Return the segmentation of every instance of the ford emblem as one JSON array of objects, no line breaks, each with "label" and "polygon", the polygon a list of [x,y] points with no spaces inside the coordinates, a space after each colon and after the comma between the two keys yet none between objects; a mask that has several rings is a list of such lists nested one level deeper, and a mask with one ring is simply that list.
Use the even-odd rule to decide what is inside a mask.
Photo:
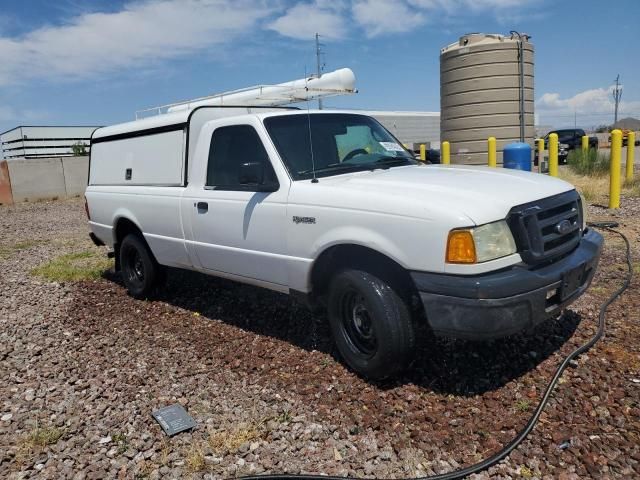
[{"label": "ford emblem", "polygon": [[563,235],[567,233],[571,230],[572,226],[571,222],[569,220],[565,219],[556,224],[555,229],[558,234]]}]

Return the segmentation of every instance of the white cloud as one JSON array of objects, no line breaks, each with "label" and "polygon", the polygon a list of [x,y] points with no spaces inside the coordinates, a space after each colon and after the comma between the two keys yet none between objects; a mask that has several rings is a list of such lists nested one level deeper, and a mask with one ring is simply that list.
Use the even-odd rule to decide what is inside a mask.
[{"label": "white cloud", "polygon": [[[536,102],[536,114],[540,116],[541,122],[562,123],[573,123],[575,117],[577,122],[588,125],[595,125],[612,121],[615,105],[612,95],[613,85],[606,88],[597,88],[585,90],[570,97],[563,98],[559,93],[544,93]],[[640,101],[621,101],[619,107],[619,118],[627,116],[640,116]]]},{"label": "white cloud", "polygon": [[221,45],[254,27],[255,23],[272,12],[265,3],[247,0],[161,0],[130,3],[117,13],[86,13],[73,18],[66,24],[40,28],[18,38],[0,37],[0,85],[20,82],[31,77],[83,77],[120,70],[142,68],[154,62]]},{"label": "white cloud", "polygon": [[580,113],[591,112],[596,113],[610,111],[613,107],[613,100],[611,97],[611,88],[597,88],[581,92],[571,97],[562,99],[559,93],[544,93],[537,102],[537,107],[542,110],[553,110],[568,111],[572,112],[576,111]]},{"label": "white cloud", "polygon": [[287,10],[284,15],[278,18],[267,26],[268,28],[277,32],[281,35],[297,39],[311,40],[316,32],[326,38],[333,39],[339,39],[344,37],[347,31],[344,13],[344,3],[336,2],[332,2],[325,0],[318,0],[312,3],[300,3]]},{"label": "white cloud", "polygon": [[289,38],[311,40],[316,31],[328,39],[340,39],[352,35],[378,36],[412,31],[432,19],[433,25],[443,16],[462,16],[484,12],[496,16],[501,12],[518,12],[544,0],[295,0],[131,0],[118,11],[106,13],[86,11],[70,17],[65,23],[35,28],[27,33],[15,37],[3,32],[0,19],[0,86],[21,83],[34,79],[84,79],[131,71],[136,72],[182,56],[203,53],[208,59],[226,52],[238,52],[224,48],[238,39],[258,36],[266,30],[271,30]]},{"label": "white cloud", "polygon": [[[557,93],[546,93],[541,96],[537,102],[537,108],[543,111],[560,111],[599,114],[604,114],[613,111],[615,105],[612,95],[613,85],[607,88],[599,88],[586,90],[575,95],[564,99]],[[620,101],[620,110],[625,110],[634,113],[640,111],[640,101]]]},{"label": "white cloud", "polygon": [[[420,8],[430,10],[443,10],[450,14],[461,14],[466,10],[470,10],[477,12],[493,9],[505,9],[516,8],[521,9],[529,6],[533,4],[540,4],[545,0],[407,0],[410,5]],[[486,12],[496,14],[500,12]]]},{"label": "white cloud", "polygon": [[406,32],[412,30],[426,21],[422,12],[410,7],[403,0],[354,0],[352,6],[352,13],[355,21],[363,28],[364,32],[367,37],[373,37],[385,34]]},{"label": "white cloud", "polygon": [[50,117],[49,113],[39,110],[32,110],[28,109],[24,110],[17,110],[13,107],[4,105],[5,106],[0,106],[0,123],[17,124],[28,121],[43,121]]}]

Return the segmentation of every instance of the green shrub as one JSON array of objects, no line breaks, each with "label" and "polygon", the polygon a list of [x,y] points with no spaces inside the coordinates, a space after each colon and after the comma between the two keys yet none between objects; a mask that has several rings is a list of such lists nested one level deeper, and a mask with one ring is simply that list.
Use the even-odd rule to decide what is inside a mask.
[{"label": "green shrub", "polygon": [[581,149],[574,149],[568,153],[567,163],[572,171],[580,175],[601,176],[608,174],[610,167],[610,158],[608,153],[600,152],[595,149],[589,149],[586,154]]},{"label": "green shrub", "polygon": [[74,156],[86,156],[88,155],[87,146],[84,142],[79,141],[71,146]]}]

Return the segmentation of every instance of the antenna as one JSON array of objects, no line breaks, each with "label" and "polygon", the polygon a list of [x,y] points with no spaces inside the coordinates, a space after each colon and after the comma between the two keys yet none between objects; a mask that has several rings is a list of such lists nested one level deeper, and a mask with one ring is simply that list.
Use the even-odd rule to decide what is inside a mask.
[{"label": "antenna", "polygon": [[[310,146],[310,151],[312,167],[312,178],[311,183],[318,183],[318,179],[316,177],[316,173],[314,155],[313,143],[312,138],[311,124],[309,104],[309,100],[306,101],[307,108],[308,130]],[[306,74],[306,66],[305,69],[305,78],[308,78]]]},{"label": "antenna", "polygon": [[[325,64],[321,62],[321,57],[323,54],[321,47],[325,45],[319,41],[320,35],[316,32],[315,36],[316,56],[317,74],[317,78],[320,78],[322,75],[322,70],[324,70]],[[321,111],[323,108],[323,103],[321,97],[318,100],[318,107]]]},{"label": "antenna", "polygon": [[618,120],[618,113],[619,105],[622,94],[622,86],[619,85],[619,79],[620,75],[618,74],[615,81],[615,86],[612,92],[612,95],[615,103],[614,116],[614,127]]}]

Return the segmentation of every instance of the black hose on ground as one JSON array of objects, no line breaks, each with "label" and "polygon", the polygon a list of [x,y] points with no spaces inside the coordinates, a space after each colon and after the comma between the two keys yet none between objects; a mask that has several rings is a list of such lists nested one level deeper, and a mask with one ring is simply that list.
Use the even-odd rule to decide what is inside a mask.
[{"label": "black hose on ground", "polygon": [[[457,480],[462,479],[472,474],[481,472],[497,464],[510,454],[516,447],[522,443],[531,432],[535,426],[562,374],[572,361],[591,348],[603,337],[605,330],[606,310],[630,285],[633,274],[633,268],[631,259],[630,244],[626,236],[622,233],[613,229],[619,225],[615,222],[596,222],[588,224],[591,227],[606,230],[619,235],[624,241],[626,245],[626,257],[628,272],[623,285],[614,292],[601,306],[599,312],[597,332],[589,341],[577,348],[563,360],[557,369],[552,379],[548,385],[536,409],[524,428],[514,439],[495,454],[473,465],[452,472],[424,477],[409,478],[404,480]],[[350,477],[329,476],[309,474],[264,474],[238,477],[238,480],[267,480],[271,479],[310,480],[358,480]]]}]

